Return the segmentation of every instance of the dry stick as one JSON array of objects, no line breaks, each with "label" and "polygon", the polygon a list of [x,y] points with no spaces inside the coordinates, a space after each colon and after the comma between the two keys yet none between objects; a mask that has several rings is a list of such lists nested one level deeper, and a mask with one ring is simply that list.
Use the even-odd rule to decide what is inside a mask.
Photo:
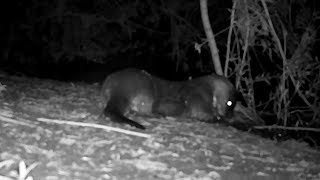
[{"label": "dry stick", "polygon": [[228,77],[228,68],[230,59],[229,55],[230,57],[230,51],[231,41],[232,31],[234,26],[235,20],[234,22],[234,17],[236,5],[238,1],[233,1],[232,13],[231,14],[230,25],[228,35],[227,45],[226,60],[225,64],[224,73],[225,77]]},{"label": "dry stick", "polygon": [[216,74],[224,76],[223,75],[223,74],[219,56],[218,51],[218,50],[215,39],[210,23],[208,15],[207,0],[200,0],[200,7],[202,20],[205,33],[208,40],[208,42],[214,65],[216,73]]},{"label": "dry stick", "polygon": [[307,131],[320,132],[320,129],[312,128],[295,127],[291,127],[281,126],[271,125],[273,126],[254,126],[255,129],[279,129],[290,130],[303,131]]},{"label": "dry stick", "polygon": [[30,127],[34,127],[37,125],[30,124],[23,122],[10,118],[0,115],[0,121],[11,123]]},{"label": "dry stick", "polygon": [[[250,104],[248,105],[252,106],[252,109],[256,110],[254,95],[253,97],[254,91],[253,85],[252,80],[253,82],[251,67],[250,66],[250,62],[245,62],[246,56],[248,52],[249,42],[250,28],[250,19],[251,18],[247,17],[245,24],[247,27],[246,29],[245,42],[243,49],[243,53],[241,61],[242,62],[241,69],[241,70],[244,75],[247,71],[249,77],[252,81],[246,81],[246,86],[251,88],[251,94],[249,89],[249,92]],[[248,12],[248,9],[246,5],[245,7],[247,12]],[[246,13],[246,17],[247,16],[249,15]]]},{"label": "dry stick", "polygon": [[133,131],[126,130],[119,128],[112,127],[98,124],[86,123],[72,121],[58,120],[42,118],[37,118],[38,121],[43,122],[50,123],[61,124],[65,124],[75,126],[87,127],[91,127],[95,128],[102,129],[109,131],[113,131],[122,133],[126,134],[140,137],[149,138],[151,137],[151,135],[143,133],[141,133]]}]

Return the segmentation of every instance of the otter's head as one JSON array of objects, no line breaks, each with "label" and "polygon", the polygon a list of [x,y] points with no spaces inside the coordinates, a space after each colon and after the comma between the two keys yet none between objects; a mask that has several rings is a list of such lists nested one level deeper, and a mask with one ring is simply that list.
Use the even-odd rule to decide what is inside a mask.
[{"label": "otter's head", "polygon": [[216,117],[218,120],[226,118],[231,118],[233,115],[233,110],[236,104],[236,91],[234,87],[231,82],[227,79],[223,77],[219,76],[214,76],[214,78],[212,86],[213,94],[212,99],[213,97],[212,102],[213,109],[216,114]]}]

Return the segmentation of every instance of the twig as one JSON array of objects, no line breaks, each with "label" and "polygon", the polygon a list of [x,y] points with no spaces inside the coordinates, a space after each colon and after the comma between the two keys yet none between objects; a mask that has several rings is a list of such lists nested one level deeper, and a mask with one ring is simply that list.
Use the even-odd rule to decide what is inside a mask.
[{"label": "twig", "polygon": [[112,127],[98,124],[86,123],[71,121],[59,120],[51,119],[41,118],[37,118],[38,121],[43,122],[50,123],[61,124],[65,124],[75,126],[90,127],[107,130],[108,131],[114,131],[126,134],[140,137],[149,138],[151,137],[151,135],[143,133],[141,133],[133,131],[126,130],[119,128]]},{"label": "twig", "polygon": [[31,124],[30,124],[23,122],[10,118],[0,115],[0,121],[6,122],[10,123],[17,124],[30,127],[35,127],[35,125]]},{"label": "twig", "polygon": [[257,129],[279,129],[290,130],[303,131],[307,131],[320,132],[320,129],[313,128],[297,127],[293,127],[279,126],[274,125],[270,126],[255,126],[252,128]]},{"label": "twig", "polygon": [[235,9],[238,1],[233,1],[233,4],[231,14],[230,25],[228,34],[227,45],[226,59],[224,71],[224,76],[227,77],[228,77],[228,70],[230,58],[229,55],[230,57],[230,53],[231,41],[232,31],[234,27],[235,20],[234,19]]}]

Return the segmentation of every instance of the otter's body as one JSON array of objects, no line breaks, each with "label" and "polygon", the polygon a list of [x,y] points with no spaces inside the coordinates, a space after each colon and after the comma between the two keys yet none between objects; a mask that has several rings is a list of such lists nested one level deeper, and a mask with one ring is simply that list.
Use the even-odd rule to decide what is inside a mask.
[{"label": "otter's body", "polygon": [[[104,115],[109,116],[112,121],[129,124],[141,129],[146,129],[142,125],[126,117],[126,115],[130,110],[142,115],[150,115],[159,114],[167,116],[172,116],[193,118],[203,120],[221,119],[219,117],[231,116],[235,102],[234,95],[235,90],[231,83],[225,78],[214,75],[210,75],[204,76],[190,80],[177,82],[164,80],[160,78],[151,75],[142,70],[131,68],[116,72],[108,76],[103,85],[102,91],[105,101]],[[227,104],[231,102],[233,104]]]},{"label": "otter's body", "polygon": [[103,85],[103,95],[106,102],[106,106],[104,110],[104,115],[109,116],[112,121],[126,123],[141,129],[144,129],[144,127],[138,123],[127,118],[125,115],[129,113],[129,111],[134,111],[140,114],[152,114],[152,106],[153,106],[156,93],[155,88],[150,77],[142,71],[135,69],[127,69],[122,71],[116,72],[107,77]]}]

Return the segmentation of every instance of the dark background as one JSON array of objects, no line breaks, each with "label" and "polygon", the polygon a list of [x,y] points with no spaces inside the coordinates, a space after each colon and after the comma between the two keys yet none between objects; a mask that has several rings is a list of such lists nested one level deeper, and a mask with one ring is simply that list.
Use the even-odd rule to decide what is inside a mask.
[{"label": "dark background", "polygon": [[[15,1],[7,2],[2,8],[1,33],[1,68],[7,71],[45,78],[50,78],[62,80],[89,81],[101,81],[108,72],[127,67],[132,66],[150,70],[167,78],[182,79],[190,75],[212,72],[213,67],[207,47],[203,47],[200,55],[194,48],[194,43],[201,43],[205,37],[202,28],[199,6],[199,1],[145,1],[141,2],[121,1],[87,1],[83,0],[53,1]],[[213,15],[212,25],[216,32],[223,31],[220,35],[216,37],[220,47],[224,47],[227,35],[228,19],[231,2],[225,1],[209,2],[210,10]]]}]

